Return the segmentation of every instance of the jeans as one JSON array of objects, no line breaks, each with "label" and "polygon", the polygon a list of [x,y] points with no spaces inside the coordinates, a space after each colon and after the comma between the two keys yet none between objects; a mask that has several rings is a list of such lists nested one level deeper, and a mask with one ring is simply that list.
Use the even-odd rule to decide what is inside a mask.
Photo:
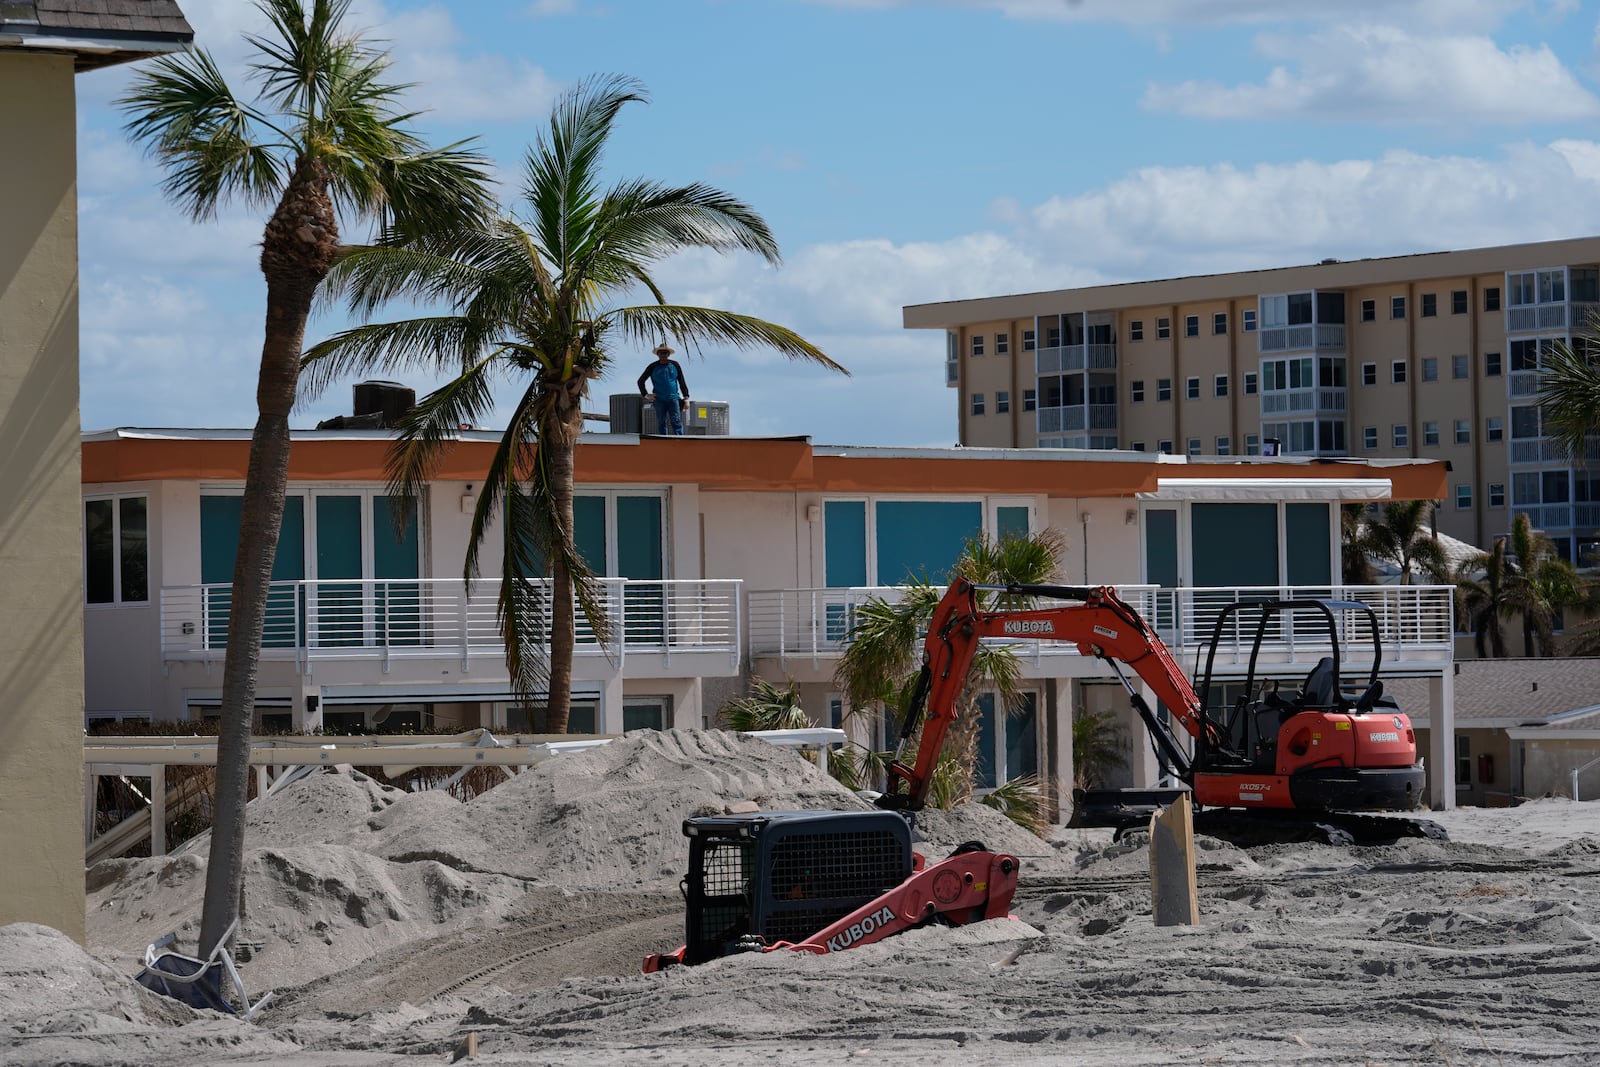
[{"label": "jeans", "polygon": [[676,399],[666,400],[656,396],[653,402],[656,416],[657,430],[658,434],[684,435],[684,428],[680,410],[680,400]]}]

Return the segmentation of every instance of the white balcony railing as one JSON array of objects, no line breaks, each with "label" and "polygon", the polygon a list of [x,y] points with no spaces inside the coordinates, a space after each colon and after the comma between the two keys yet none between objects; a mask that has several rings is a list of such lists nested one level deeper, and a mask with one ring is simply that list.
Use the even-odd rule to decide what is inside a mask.
[{"label": "white balcony railing", "polygon": [[[1384,662],[1450,659],[1453,648],[1453,600],[1451,587],[1429,586],[1161,588],[1146,585],[1118,586],[1118,594],[1155,625],[1163,640],[1191,666],[1209,642],[1223,608],[1240,600],[1323,598],[1354,601],[1370,605],[1378,621]],[[820,660],[837,658],[849,643],[851,630],[862,605],[875,597],[896,603],[903,593],[897,586],[753,591],[749,594],[751,656]],[[1270,619],[1262,650],[1271,662],[1312,664],[1329,650],[1325,627],[1304,617]],[[1242,665],[1248,662],[1257,619],[1243,612],[1233,618],[1218,650],[1219,663]],[[1347,611],[1336,613],[1338,631],[1352,663],[1371,662],[1370,636],[1361,613]],[[1078,656],[1076,646],[1068,642],[1019,642],[1028,661],[1055,656]]]},{"label": "white balcony railing", "polygon": [[[306,660],[348,658],[500,657],[505,651],[497,620],[499,579],[479,580],[468,590],[461,579],[402,579],[398,580],[272,582],[263,636],[263,658]],[[736,666],[740,655],[741,605],[740,580],[644,581],[610,578],[601,580],[613,638],[605,646],[598,642],[580,609],[577,618],[578,654],[603,654],[614,660],[626,652],[725,652]],[[165,660],[220,659],[225,650],[232,595],[230,583],[166,587],[161,591],[161,642]]]}]

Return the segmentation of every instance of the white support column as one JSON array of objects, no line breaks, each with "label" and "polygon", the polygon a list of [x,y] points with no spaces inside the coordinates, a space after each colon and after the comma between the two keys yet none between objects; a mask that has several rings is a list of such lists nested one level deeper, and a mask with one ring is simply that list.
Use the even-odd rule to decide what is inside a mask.
[{"label": "white support column", "polygon": [[1456,806],[1456,787],[1454,685],[1455,677],[1452,669],[1438,677],[1429,679],[1428,685],[1430,708],[1429,752],[1427,758],[1430,806],[1435,810],[1453,810]]},{"label": "white support column", "polygon": [[165,766],[157,764],[150,768],[151,831],[150,844],[151,856],[164,856],[166,852],[166,797]]},{"label": "white support column", "polygon": [[86,767],[84,771],[85,783],[84,808],[84,842],[86,846],[92,842],[95,836],[95,826],[97,810],[98,782],[98,776]]},{"label": "white support column", "polygon": [[1081,704],[1081,696],[1075,693],[1075,687],[1081,683],[1068,679],[1052,679],[1047,682],[1046,706],[1054,711],[1047,718],[1050,728],[1046,735],[1053,751],[1046,755],[1044,766],[1056,768],[1057,810],[1063,824],[1072,813],[1072,800],[1074,755],[1072,723],[1073,709]]},{"label": "white support column", "polygon": [[264,796],[269,788],[268,767],[265,765],[257,765],[254,769],[256,778],[257,796]]},{"label": "white support column", "polygon": [[[1155,754],[1148,728],[1130,701],[1126,701],[1123,706],[1130,744],[1129,763],[1133,788],[1154,788],[1159,782],[1160,766]],[[1141,681],[1138,688],[1147,705],[1153,709],[1157,707],[1157,698],[1152,688]]]},{"label": "white support column", "polygon": [[619,735],[623,732],[623,710],[624,688],[622,676],[618,673],[603,680],[597,726],[599,733]]},{"label": "white support column", "polygon": [[672,721],[669,725],[677,728],[696,729],[701,728],[705,714],[704,703],[704,687],[702,678],[694,677],[687,680],[687,684],[683,689],[681,699],[675,699],[672,711]]},{"label": "white support column", "polygon": [[[311,732],[321,728],[323,721],[322,688],[311,675],[300,675],[295,690],[291,712],[294,729],[306,732]],[[317,706],[314,711],[308,708],[310,697],[316,697]]]}]

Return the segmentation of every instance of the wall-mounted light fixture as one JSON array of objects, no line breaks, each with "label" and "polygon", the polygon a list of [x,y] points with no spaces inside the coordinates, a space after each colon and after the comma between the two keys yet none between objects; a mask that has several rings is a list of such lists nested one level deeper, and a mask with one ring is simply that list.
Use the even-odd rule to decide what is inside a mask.
[{"label": "wall-mounted light fixture", "polygon": [[475,507],[475,497],[472,491],[472,486],[469,482],[460,498],[460,509],[463,514],[473,514]]},{"label": "wall-mounted light fixture", "polygon": [[806,517],[808,522],[815,523],[819,521],[821,516],[821,507],[817,504],[809,504],[806,508]]}]

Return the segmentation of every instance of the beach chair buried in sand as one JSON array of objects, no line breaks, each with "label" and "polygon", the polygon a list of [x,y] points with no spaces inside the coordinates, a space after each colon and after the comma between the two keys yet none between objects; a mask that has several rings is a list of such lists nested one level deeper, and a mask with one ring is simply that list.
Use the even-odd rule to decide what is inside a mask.
[{"label": "beach chair buried in sand", "polygon": [[[226,931],[209,957],[203,960],[168,950],[176,935],[170,934],[147,947],[144,968],[134,979],[146,988],[198,1008],[207,1009],[251,1019],[273,999],[274,993],[265,994],[253,1003],[249,1000],[242,979],[226,946],[238,924],[236,920]],[[224,993],[223,976],[228,979],[230,990]]]}]

